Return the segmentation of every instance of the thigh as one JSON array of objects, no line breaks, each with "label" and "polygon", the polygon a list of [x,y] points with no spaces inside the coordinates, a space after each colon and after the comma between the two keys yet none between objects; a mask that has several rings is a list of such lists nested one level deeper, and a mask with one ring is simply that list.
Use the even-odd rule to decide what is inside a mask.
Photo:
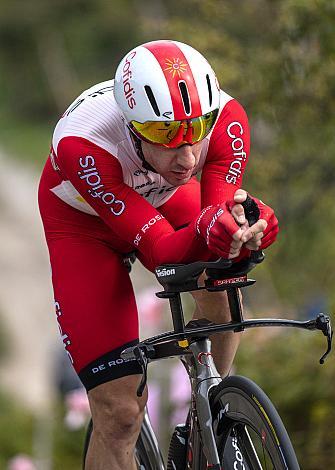
[{"label": "thigh", "polygon": [[187,184],[180,186],[171,198],[161,206],[158,209],[175,229],[178,229],[189,224],[200,213],[201,207],[201,195],[200,184],[194,176]]},{"label": "thigh", "polygon": [[77,235],[49,240],[49,247],[57,320],[62,340],[68,356],[84,385],[88,390],[108,381],[127,375],[140,373],[140,368],[134,360],[127,363],[120,358],[120,354],[123,349],[138,342],[138,320],[135,299],[129,275],[123,263],[122,256],[116,252],[107,244],[99,240]]}]

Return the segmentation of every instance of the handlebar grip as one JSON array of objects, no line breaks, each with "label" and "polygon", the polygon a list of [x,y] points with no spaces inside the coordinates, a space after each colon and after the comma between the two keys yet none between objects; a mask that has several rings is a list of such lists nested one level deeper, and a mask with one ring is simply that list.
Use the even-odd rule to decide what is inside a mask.
[{"label": "handlebar grip", "polygon": [[258,206],[254,199],[253,199],[248,195],[246,200],[242,203],[243,209],[244,207],[245,216],[250,226],[254,224],[258,221],[260,215],[260,211]]},{"label": "handlebar grip", "polygon": [[[247,198],[242,204],[243,207],[245,212],[245,216],[249,224],[249,226],[251,226],[257,222],[260,216],[260,210],[257,204],[254,199],[252,199],[248,194]],[[261,249],[257,251],[252,251],[251,254],[251,260],[257,264],[263,261],[264,259],[264,254]]]}]

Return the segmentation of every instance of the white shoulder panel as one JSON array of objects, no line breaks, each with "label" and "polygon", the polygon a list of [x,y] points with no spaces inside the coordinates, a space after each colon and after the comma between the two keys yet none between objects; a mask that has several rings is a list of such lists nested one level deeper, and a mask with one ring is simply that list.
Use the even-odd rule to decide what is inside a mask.
[{"label": "white shoulder panel", "polygon": [[83,92],[69,107],[63,115],[56,126],[53,136],[53,147],[56,153],[58,145],[61,139],[68,136],[82,137],[99,146],[117,157],[117,146],[119,142],[125,139],[123,120],[114,99],[113,93],[114,81],[110,80],[96,85]]},{"label": "white shoulder panel", "polygon": [[70,181],[66,180],[57,186],[50,190],[64,202],[81,211],[91,215],[98,215],[95,210],[91,207],[74,187]]},{"label": "white shoulder panel", "polygon": [[[158,207],[168,200],[178,188],[173,187],[159,175],[143,168],[141,160],[137,154],[130,136],[113,96],[113,79],[91,87],[80,95],[68,108],[56,126],[53,137],[53,147],[56,153],[58,145],[61,139],[67,136],[74,136],[84,138],[104,149],[118,159],[122,167],[124,182],[132,188],[153,206]],[[50,190],[64,201],[77,209],[92,215],[98,215],[93,209],[81,196],[69,180],[62,183]],[[200,172],[205,162],[211,133],[206,137],[200,160],[194,173]],[[229,101],[234,99],[226,93],[221,91],[220,113]]]},{"label": "white shoulder panel", "polygon": [[222,90],[220,90],[220,113],[224,107],[225,107],[227,103],[233,99],[234,99],[233,97],[229,95],[225,92]]}]

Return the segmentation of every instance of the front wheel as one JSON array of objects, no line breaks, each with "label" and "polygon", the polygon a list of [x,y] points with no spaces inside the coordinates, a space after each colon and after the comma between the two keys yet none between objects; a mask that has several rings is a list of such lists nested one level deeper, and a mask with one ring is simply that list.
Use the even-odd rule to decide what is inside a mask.
[{"label": "front wheel", "polygon": [[245,377],[237,376],[231,376],[224,379],[213,391],[210,398],[214,433],[222,467],[229,470],[299,470],[299,465],[293,448],[287,432],[277,411],[265,393],[253,382]]}]

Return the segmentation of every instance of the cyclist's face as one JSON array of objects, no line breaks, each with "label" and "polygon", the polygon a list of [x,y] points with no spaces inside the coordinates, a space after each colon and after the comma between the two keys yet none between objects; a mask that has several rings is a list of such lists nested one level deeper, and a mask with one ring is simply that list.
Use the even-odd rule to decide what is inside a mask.
[{"label": "cyclist's face", "polygon": [[167,181],[172,185],[175,186],[183,185],[189,181],[199,161],[202,148],[204,144],[204,140],[192,145],[187,144],[175,149],[171,149],[150,144],[146,142],[142,141],[142,148],[145,160]]}]

